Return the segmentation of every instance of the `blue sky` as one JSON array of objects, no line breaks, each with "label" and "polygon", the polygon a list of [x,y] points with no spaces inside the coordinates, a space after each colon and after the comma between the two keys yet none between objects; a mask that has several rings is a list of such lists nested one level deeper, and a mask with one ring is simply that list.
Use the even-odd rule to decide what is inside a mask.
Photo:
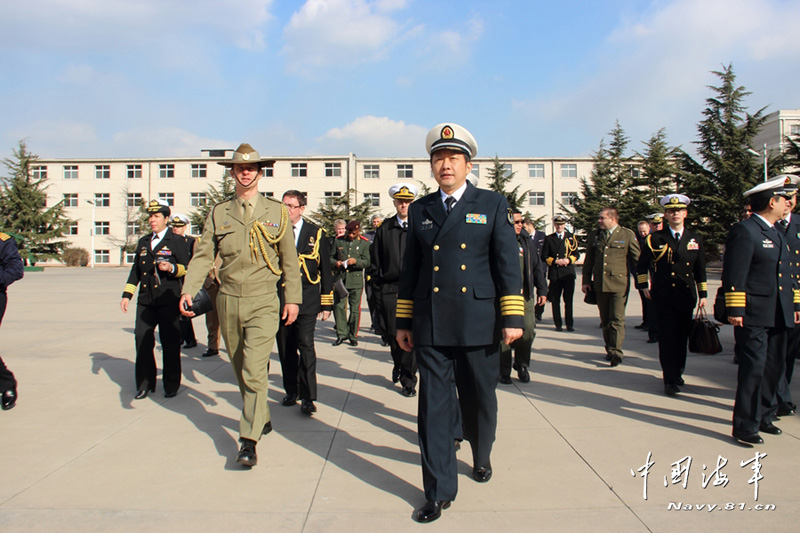
[{"label": "blue sky", "polygon": [[0,147],[6,156],[21,138],[41,157],[149,157],[198,155],[202,148],[232,148],[245,141],[266,155],[356,154],[365,157],[424,156],[424,133],[438,122],[453,121],[470,129],[479,143],[479,155],[562,157],[590,155],[618,119],[636,151],[656,131],[665,127],[669,143],[691,149],[710,85],[718,82],[710,72],[732,62],[739,83],[754,93],[745,100],[750,111],[800,108],[800,50],[794,29],[800,20],[800,2],[788,0],[606,0],[602,1],[420,0],[8,0],[0,18]]}]

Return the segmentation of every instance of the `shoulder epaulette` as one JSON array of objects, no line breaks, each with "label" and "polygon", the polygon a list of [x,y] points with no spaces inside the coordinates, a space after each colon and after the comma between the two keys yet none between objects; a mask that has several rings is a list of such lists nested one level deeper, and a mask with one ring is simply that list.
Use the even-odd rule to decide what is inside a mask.
[{"label": "shoulder epaulette", "polygon": [[1,232],[0,233],[0,241],[5,241],[11,238],[11,236],[5,233]]}]

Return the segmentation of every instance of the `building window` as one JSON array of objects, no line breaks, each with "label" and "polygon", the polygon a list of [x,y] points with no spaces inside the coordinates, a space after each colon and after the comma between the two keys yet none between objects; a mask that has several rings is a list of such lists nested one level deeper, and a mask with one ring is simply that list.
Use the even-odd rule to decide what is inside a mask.
[{"label": "building window", "polygon": [[110,193],[94,193],[94,207],[110,207]]},{"label": "building window", "polygon": [[577,178],[577,164],[561,164],[561,178]]},{"label": "building window", "polygon": [[397,164],[397,179],[413,179],[413,165]]},{"label": "building window", "polygon": [[561,204],[565,206],[574,206],[575,202],[578,197],[576,192],[561,192]]},{"label": "building window", "polygon": [[207,164],[191,164],[191,178],[207,178]]},{"label": "building window", "polygon": [[796,136],[800,135],[800,124],[793,124],[791,125],[790,126],[790,135],[792,135]]},{"label": "building window", "polygon": [[380,207],[380,193],[364,193],[364,200],[365,202],[369,201],[371,206],[376,207]]},{"label": "building window", "polygon": [[366,179],[379,179],[380,177],[379,169],[379,165],[364,165],[363,176]]},{"label": "building window", "polygon": [[64,179],[78,179],[78,166],[63,166],[63,175]]},{"label": "building window", "polygon": [[479,164],[473,164],[471,172],[475,177],[479,178],[479,174],[480,166]]},{"label": "building window", "polygon": [[274,193],[270,191],[262,191],[261,193],[263,197],[268,198],[272,198],[274,197]]},{"label": "building window", "polygon": [[64,207],[78,207],[78,193],[64,193],[63,196],[63,202]]},{"label": "building window", "polygon": [[126,207],[139,207],[142,203],[142,193],[127,193],[126,200]]},{"label": "building window", "polygon": [[207,199],[207,193],[202,192],[198,193],[190,193],[190,205],[193,207],[200,207],[206,205]]},{"label": "building window", "polygon": [[95,165],[95,179],[110,179],[110,165]]},{"label": "building window", "polygon": [[503,175],[507,176],[511,174],[512,172],[512,165],[507,163],[501,165],[501,170],[502,168]]},{"label": "building window", "polygon": [[94,250],[94,264],[110,264],[110,255],[109,250]]},{"label": "building window", "polygon": [[136,221],[129,221],[127,222],[126,231],[126,235],[137,235],[139,232],[139,223]]},{"label": "building window", "polygon": [[529,206],[545,206],[545,192],[536,192],[532,191],[528,193],[529,199]]},{"label": "building window", "polygon": [[159,199],[166,201],[170,207],[174,206],[174,193],[159,193],[158,195]]},{"label": "building window", "polygon": [[307,177],[307,163],[291,163],[291,177]]},{"label": "building window", "polygon": [[76,222],[71,222],[68,228],[68,235],[78,235],[78,223]]},{"label": "building window", "polygon": [[325,177],[341,177],[341,163],[325,163]]},{"label": "building window", "polygon": [[324,201],[326,206],[330,206],[333,205],[333,199],[341,197],[341,192],[337,191],[327,191],[325,192],[324,193]]},{"label": "building window", "polygon": [[544,164],[528,164],[529,178],[544,178]]},{"label": "building window", "polygon": [[174,178],[174,164],[159,164],[159,178],[164,178],[168,179],[170,178]]},{"label": "building window", "polygon": [[128,164],[127,167],[127,172],[126,174],[128,179],[142,179],[142,164]]},{"label": "building window", "polygon": [[47,166],[36,166],[32,168],[32,175],[33,179],[38,180],[47,180]]},{"label": "building window", "polygon": [[109,235],[110,229],[110,222],[104,221],[95,221],[95,235]]},{"label": "building window", "polygon": [[196,226],[196,225],[192,223],[189,227],[189,234],[194,235],[198,235],[202,233],[202,226]]},{"label": "building window", "polygon": [[629,165],[628,167],[629,171],[631,177],[635,179],[640,177],[640,168],[633,165]]},{"label": "building window", "polygon": [[125,256],[125,260],[126,264],[132,264],[135,262],[136,258],[136,253],[134,252],[126,252]]},{"label": "building window", "polygon": [[274,167],[270,166],[268,167],[262,167],[263,175],[264,178],[270,178],[274,177]]}]

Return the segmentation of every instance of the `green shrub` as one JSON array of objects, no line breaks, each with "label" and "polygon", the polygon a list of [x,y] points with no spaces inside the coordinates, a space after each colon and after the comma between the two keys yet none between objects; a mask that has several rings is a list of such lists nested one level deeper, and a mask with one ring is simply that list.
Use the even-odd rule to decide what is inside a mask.
[{"label": "green shrub", "polygon": [[62,254],[62,261],[68,266],[79,266],[84,267],[88,265],[89,261],[89,252],[82,248],[67,247]]}]

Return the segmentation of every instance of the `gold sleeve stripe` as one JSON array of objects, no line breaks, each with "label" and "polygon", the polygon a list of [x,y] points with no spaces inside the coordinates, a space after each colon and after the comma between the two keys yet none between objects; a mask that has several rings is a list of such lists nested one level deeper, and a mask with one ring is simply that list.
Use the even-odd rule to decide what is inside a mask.
[{"label": "gold sleeve stripe", "polygon": [[697,285],[698,290],[701,291],[706,291],[707,293],[707,282],[698,282]]},{"label": "gold sleeve stripe", "polygon": [[321,305],[326,306],[332,306],[334,302],[333,301],[333,294],[332,292],[328,294],[321,294]]},{"label": "gold sleeve stripe", "polygon": [[551,257],[547,257],[549,258],[546,258],[546,262],[549,266],[552,265],[555,259],[556,258]]},{"label": "gold sleeve stripe", "polygon": [[397,302],[396,314],[397,318],[413,319],[413,300],[406,300],[398,299]]},{"label": "gold sleeve stripe", "polygon": [[181,264],[177,264],[177,272],[175,276],[175,277],[179,278],[185,276],[186,272],[186,270],[185,266]]},{"label": "gold sleeve stripe", "polygon": [[800,290],[794,289],[793,292],[794,296],[793,301],[793,303],[797,304],[800,303]]},{"label": "gold sleeve stripe", "polygon": [[573,256],[569,256],[569,260],[570,258],[571,263],[575,263],[577,261],[577,257]]},{"label": "gold sleeve stripe", "polygon": [[729,307],[743,308],[746,307],[746,293],[742,292],[729,292],[725,294],[726,306]]},{"label": "gold sleeve stripe", "polygon": [[136,287],[136,285],[130,284],[126,284],[124,290],[125,293],[129,293],[131,294],[135,293]]},{"label": "gold sleeve stripe", "polygon": [[637,283],[643,284],[648,282],[648,274],[646,273],[642,273],[644,274],[638,274],[637,277]]},{"label": "gold sleeve stripe", "polygon": [[524,316],[524,297],[520,295],[508,295],[500,298],[501,315],[505,316],[514,315],[520,316]]}]

